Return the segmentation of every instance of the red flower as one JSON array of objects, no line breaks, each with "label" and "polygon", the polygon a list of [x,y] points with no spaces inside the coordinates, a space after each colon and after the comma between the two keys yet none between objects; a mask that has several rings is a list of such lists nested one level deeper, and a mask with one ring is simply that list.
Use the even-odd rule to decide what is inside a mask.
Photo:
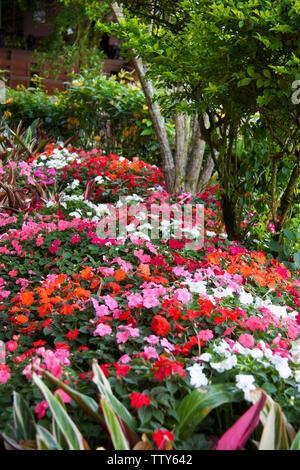
[{"label": "red flower", "polygon": [[165,336],[167,333],[171,328],[168,321],[163,317],[160,315],[155,315],[152,320],[151,325],[151,330],[159,335]]},{"label": "red flower", "polygon": [[176,373],[180,374],[183,378],[186,376],[186,372],[183,370],[183,366],[180,362],[171,361],[168,359],[163,355],[161,355],[159,360],[155,362],[154,366],[151,371],[156,373],[156,374],[154,378],[157,378],[162,382],[167,375],[172,375],[172,373]]},{"label": "red flower", "polygon": [[131,402],[131,406],[136,408],[138,409],[142,407],[143,406],[147,406],[151,405],[150,399],[149,398],[147,394],[136,393],[132,392],[130,396]]},{"label": "red flower", "polygon": [[115,363],[114,365],[116,369],[117,377],[119,378],[121,376],[126,376],[127,372],[130,370],[130,366],[126,365],[122,365],[122,364]]},{"label": "red flower", "polygon": [[73,329],[75,330],[71,330],[65,335],[68,340],[71,341],[77,337],[79,333],[80,333],[78,329]]},{"label": "red flower", "polygon": [[63,349],[68,350],[70,349],[70,345],[67,344],[62,342],[58,342],[60,343],[55,343],[56,350],[57,349]]},{"label": "red flower", "polygon": [[169,441],[173,441],[174,439],[174,437],[172,433],[167,430],[159,429],[152,435],[153,440],[155,441],[158,448],[161,449],[163,446],[165,440],[168,439]]}]

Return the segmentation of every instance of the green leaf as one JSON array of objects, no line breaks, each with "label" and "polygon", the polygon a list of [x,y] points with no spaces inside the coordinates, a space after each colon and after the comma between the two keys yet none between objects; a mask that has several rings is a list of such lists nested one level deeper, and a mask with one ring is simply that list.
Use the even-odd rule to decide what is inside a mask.
[{"label": "green leaf", "polygon": [[111,389],[109,382],[106,378],[103,372],[99,366],[96,359],[93,359],[93,363],[92,368],[94,374],[93,381],[97,386],[102,396],[106,398],[109,402],[114,412],[117,413],[124,422],[134,430],[136,429],[137,425],[136,421],[131,415],[126,408],[114,395]]},{"label": "green leaf", "polygon": [[141,422],[142,427],[144,425],[151,420],[152,416],[152,410],[148,406],[144,406],[139,409],[138,410],[138,416]]},{"label": "green leaf", "polygon": [[238,82],[238,87],[245,86],[249,85],[251,83],[252,79],[253,78],[247,77],[243,79]]},{"label": "green leaf", "polygon": [[55,419],[58,426],[62,432],[65,438],[68,443],[70,450],[85,450],[86,448],[84,440],[80,432],[65,410],[62,406],[59,401],[52,393],[39,377],[35,374],[33,374],[33,380],[40,390],[44,396]]},{"label": "green leaf", "polygon": [[300,450],[300,430],[299,430],[296,436],[291,445],[290,450]]},{"label": "green leaf", "polygon": [[190,437],[193,433],[196,426],[209,414],[211,410],[223,404],[232,402],[234,399],[232,392],[232,387],[229,387],[224,384],[210,386],[209,391],[203,391],[200,389],[195,390],[184,398],[176,411],[177,411],[180,420],[176,430],[179,432],[180,438],[184,440]]},{"label": "green leaf", "polygon": [[108,400],[103,396],[101,399],[101,403],[106,423],[109,432],[112,440],[113,444],[115,450],[130,450],[128,443],[123,432],[119,421],[116,414],[111,407]]},{"label": "green leaf", "polygon": [[14,391],[13,394],[13,414],[14,426],[16,433],[16,437],[19,443],[20,440],[27,441],[35,439],[35,419],[26,402],[23,398],[18,392]]},{"label": "green leaf", "polygon": [[104,425],[104,421],[102,417],[99,413],[99,407],[96,401],[92,398],[86,395],[80,393],[68,386],[66,384],[55,377],[50,373],[48,371],[44,371],[44,374],[57,386],[65,391],[77,404],[83,411],[87,414],[97,423],[103,426]]},{"label": "green leaf", "polygon": [[37,436],[36,437],[37,442],[38,450],[63,450],[61,446],[58,443],[55,438],[48,430],[43,427],[39,425],[36,425]]}]

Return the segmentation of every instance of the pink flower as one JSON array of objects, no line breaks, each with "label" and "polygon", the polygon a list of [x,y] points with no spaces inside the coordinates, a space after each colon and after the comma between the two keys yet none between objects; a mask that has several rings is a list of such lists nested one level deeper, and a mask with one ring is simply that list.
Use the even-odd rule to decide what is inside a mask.
[{"label": "pink flower", "polygon": [[177,289],[175,293],[175,298],[184,304],[188,303],[191,300],[192,296],[190,292],[185,288],[181,288],[183,289]]},{"label": "pink flower", "polygon": [[57,389],[55,392],[55,394],[59,394],[61,396],[63,403],[69,403],[71,402],[71,398],[65,391],[61,389]]},{"label": "pink flower", "polygon": [[148,337],[144,337],[144,340],[150,344],[154,346],[154,345],[158,344],[159,340],[159,337],[155,335],[151,335]]},{"label": "pink flower", "polygon": [[18,271],[14,269],[14,270],[9,271],[8,274],[10,277],[15,277],[18,273]]},{"label": "pink flower", "polygon": [[239,342],[246,348],[253,347],[254,345],[254,339],[252,335],[250,334],[244,333],[246,334],[241,334],[239,337]]},{"label": "pink flower", "polygon": [[103,297],[104,300],[106,305],[111,309],[109,310],[114,310],[118,308],[118,304],[116,300],[111,297],[110,295],[107,295]]},{"label": "pink flower", "polygon": [[159,305],[159,303],[158,299],[153,296],[147,296],[143,301],[143,306],[146,308],[151,308],[155,307]]},{"label": "pink flower", "polygon": [[77,234],[75,234],[71,239],[71,243],[74,244],[80,241],[81,239],[79,235]]},{"label": "pink flower", "polygon": [[90,299],[93,305],[96,312],[96,316],[100,317],[100,318],[106,315],[109,315],[109,311],[107,307],[104,305],[99,305],[98,301],[96,299],[92,298]]},{"label": "pink flower", "polygon": [[125,364],[131,361],[131,357],[127,354],[123,355],[118,361],[118,363]]},{"label": "pink flower", "polygon": [[139,329],[137,328],[133,328],[129,326],[122,326],[124,325],[120,326],[119,325],[118,329],[123,329],[126,331],[119,331],[116,335],[118,344],[127,342],[129,336],[135,337],[139,337]]},{"label": "pink flower", "polygon": [[55,239],[51,245],[50,244],[49,251],[53,254],[55,254],[57,251],[60,244],[61,246],[61,242],[60,241],[56,239],[56,241]]},{"label": "pink flower", "polygon": [[139,306],[143,305],[143,298],[140,294],[136,293],[132,294],[130,294],[127,298],[128,302],[128,306],[131,307],[141,307]]},{"label": "pink flower", "polygon": [[45,412],[48,407],[48,403],[44,400],[42,400],[42,402],[36,405],[35,409],[35,413],[37,413],[37,418],[40,419],[45,415]]},{"label": "pink flower", "polygon": [[155,348],[150,346],[145,346],[144,349],[144,355],[147,360],[152,359],[150,358],[158,359],[159,357],[159,355],[157,353]]},{"label": "pink flower", "polygon": [[11,369],[10,371],[10,369],[6,364],[0,363],[0,381],[1,383],[5,383],[9,380],[10,376]]},{"label": "pink flower", "polygon": [[207,330],[201,330],[198,335],[198,338],[203,341],[206,341],[213,338],[213,332],[209,329],[205,329]]},{"label": "pink flower", "polygon": [[102,324],[98,324],[94,332],[93,333],[94,336],[101,336],[110,335],[112,331],[112,329],[110,325],[105,324],[101,323]]},{"label": "pink flower", "polygon": [[18,345],[17,341],[11,340],[9,341],[5,344],[5,347],[6,351],[13,352],[17,349]]},{"label": "pink flower", "polygon": [[165,338],[163,338],[160,342],[163,347],[164,348],[169,352],[173,352],[175,349],[175,347]]}]

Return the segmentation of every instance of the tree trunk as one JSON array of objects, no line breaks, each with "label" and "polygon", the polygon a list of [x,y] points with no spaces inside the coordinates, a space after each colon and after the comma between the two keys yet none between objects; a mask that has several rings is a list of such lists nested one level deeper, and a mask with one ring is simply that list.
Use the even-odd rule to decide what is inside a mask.
[{"label": "tree trunk", "polygon": [[215,167],[215,164],[213,159],[211,155],[209,155],[205,163],[198,182],[196,192],[198,193],[202,191],[208,183],[211,177]]},{"label": "tree trunk", "polygon": [[227,234],[230,241],[240,241],[241,237],[240,217],[239,217],[237,204],[225,193],[223,193],[221,202],[223,218]]},{"label": "tree trunk", "polygon": [[[145,77],[146,73],[146,69],[141,59],[136,55],[134,50],[132,50],[134,56],[132,60],[135,69],[143,89],[144,94],[148,105],[150,116],[153,126],[159,145],[166,186],[166,190],[170,193],[172,193],[174,189],[175,173],[175,168],[174,161],[168,139],[163,117],[160,111],[159,104],[154,99],[154,88],[151,80]],[[110,5],[112,11],[117,21],[120,23],[124,18],[123,12],[120,6],[115,2],[111,2]]]},{"label": "tree trunk", "polygon": [[188,163],[186,174],[186,180],[185,189],[187,192],[196,193],[197,191],[197,185],[201,168],[202,166],[203,159],[205,147],[205,141],[201,139],[201,134],[197,116],[195,116],[195,120],[192,138],[191,147],[190,157]]},{"label": "tree trunk", "polygon": [[175,182],[173,190],[174,194],[179,194],[185,191],[185,175],[187,162],[188,140],[190,124],[190,118],[186,114],[182,113],[175,116],[176,141],[175,150]]}]

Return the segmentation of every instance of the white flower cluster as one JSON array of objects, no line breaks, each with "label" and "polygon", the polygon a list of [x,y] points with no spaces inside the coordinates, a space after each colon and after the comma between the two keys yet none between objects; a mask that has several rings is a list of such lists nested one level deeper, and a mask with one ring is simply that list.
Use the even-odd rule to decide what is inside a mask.
[{"label": "white flower cluster", "polygon": [[39,167],[47,166],[49,168],[60,169],[68,165],[72,161],[76,160],[80,161],[76,152],[71,152],[65,148],[54,148],[51,157],[44,154],[41,154],[34,163],[34,166]]},{"label": "white flower cluster", "polygon": [[189,372],[191,379],[190,378],[191,385],[197,388],[207,386],[208,382],[207,378],[203,372],[203,368],[204,367],[199,364],[196,363],[186,369],[189,371]]}]

